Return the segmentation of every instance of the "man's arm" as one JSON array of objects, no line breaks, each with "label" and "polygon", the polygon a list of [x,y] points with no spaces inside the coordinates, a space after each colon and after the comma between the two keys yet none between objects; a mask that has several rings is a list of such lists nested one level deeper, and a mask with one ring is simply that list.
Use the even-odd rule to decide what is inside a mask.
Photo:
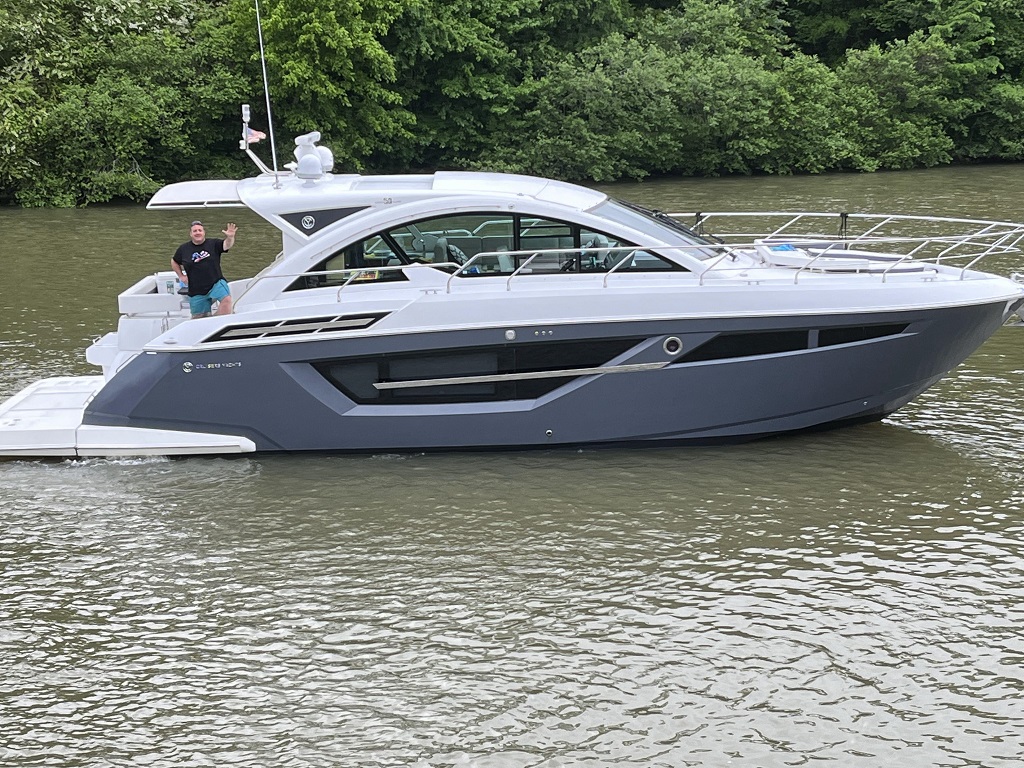
[{"label": "man's arm", "polygon": [[171,261],[171,265],[173,270],[176,274],[178,278],[183,284],[187,284],[188,280],[183,270],[181,265],[172,257]]},{"label": "man's arm", "polygon": [[237,227],[235,223],[229,223],[223,233],[225,235],[223,248],[225,251],[229,250],[234,246]]}]

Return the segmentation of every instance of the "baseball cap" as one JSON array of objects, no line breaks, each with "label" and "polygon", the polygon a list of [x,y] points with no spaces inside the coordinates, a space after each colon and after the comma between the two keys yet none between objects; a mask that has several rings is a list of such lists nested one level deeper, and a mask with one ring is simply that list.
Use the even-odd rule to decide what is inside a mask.
[{"label": "baseball cap", "polygon": [[193,222],[192,220],[190,227],[193,227],[197,225],[203,226],[202,222],[198,220],[194,220]]}]

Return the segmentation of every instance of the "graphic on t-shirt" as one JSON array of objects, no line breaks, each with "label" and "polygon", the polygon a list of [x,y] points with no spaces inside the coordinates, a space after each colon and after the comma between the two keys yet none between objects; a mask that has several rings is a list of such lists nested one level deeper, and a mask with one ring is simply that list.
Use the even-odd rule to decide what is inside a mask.
[{"label": "graphic on t-shirt", "polygon": [[196,263],[211,256],[211,255],[208,251],[204,250],[203,251],[193,252],[191,258],[192,263]]}]

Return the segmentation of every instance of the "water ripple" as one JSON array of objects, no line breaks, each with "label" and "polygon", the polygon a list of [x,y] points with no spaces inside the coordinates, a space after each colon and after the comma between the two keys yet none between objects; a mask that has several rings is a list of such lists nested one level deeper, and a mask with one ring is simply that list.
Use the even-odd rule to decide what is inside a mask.
[{"label": "water ripple", "polygon": [[[576,766],[800,766],[826,761],[842,766],[1012,766],[1024,756],[1024,510],[1021,330],[1006,328],[949,378],[882,424],[725,448],[487,454],[8,462],[0,464],[0,666],[0,764],[7,766],[371,766],[545,768]],[[36,324],[37,313],[10,313],[0,385],[6,392],[73,359],[67,349],[43,360],[36,335],[58,336],[77,352],[80,320]]]}]

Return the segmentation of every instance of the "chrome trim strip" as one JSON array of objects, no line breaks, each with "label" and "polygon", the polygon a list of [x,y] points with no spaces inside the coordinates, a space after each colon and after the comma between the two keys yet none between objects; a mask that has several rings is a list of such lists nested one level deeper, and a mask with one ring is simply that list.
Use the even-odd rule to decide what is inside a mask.
[{"label": "chrome trim strip", "polygon": [[657,370],[669,365],[670,361],[665,362],[583,368],[530,372],[515,374],[500,374],[386,382],[376,382],[373,386],[379,390],[387,390],[461,384],[489,383],[494,382],[583,376],[613,373],[624,373]]}]

